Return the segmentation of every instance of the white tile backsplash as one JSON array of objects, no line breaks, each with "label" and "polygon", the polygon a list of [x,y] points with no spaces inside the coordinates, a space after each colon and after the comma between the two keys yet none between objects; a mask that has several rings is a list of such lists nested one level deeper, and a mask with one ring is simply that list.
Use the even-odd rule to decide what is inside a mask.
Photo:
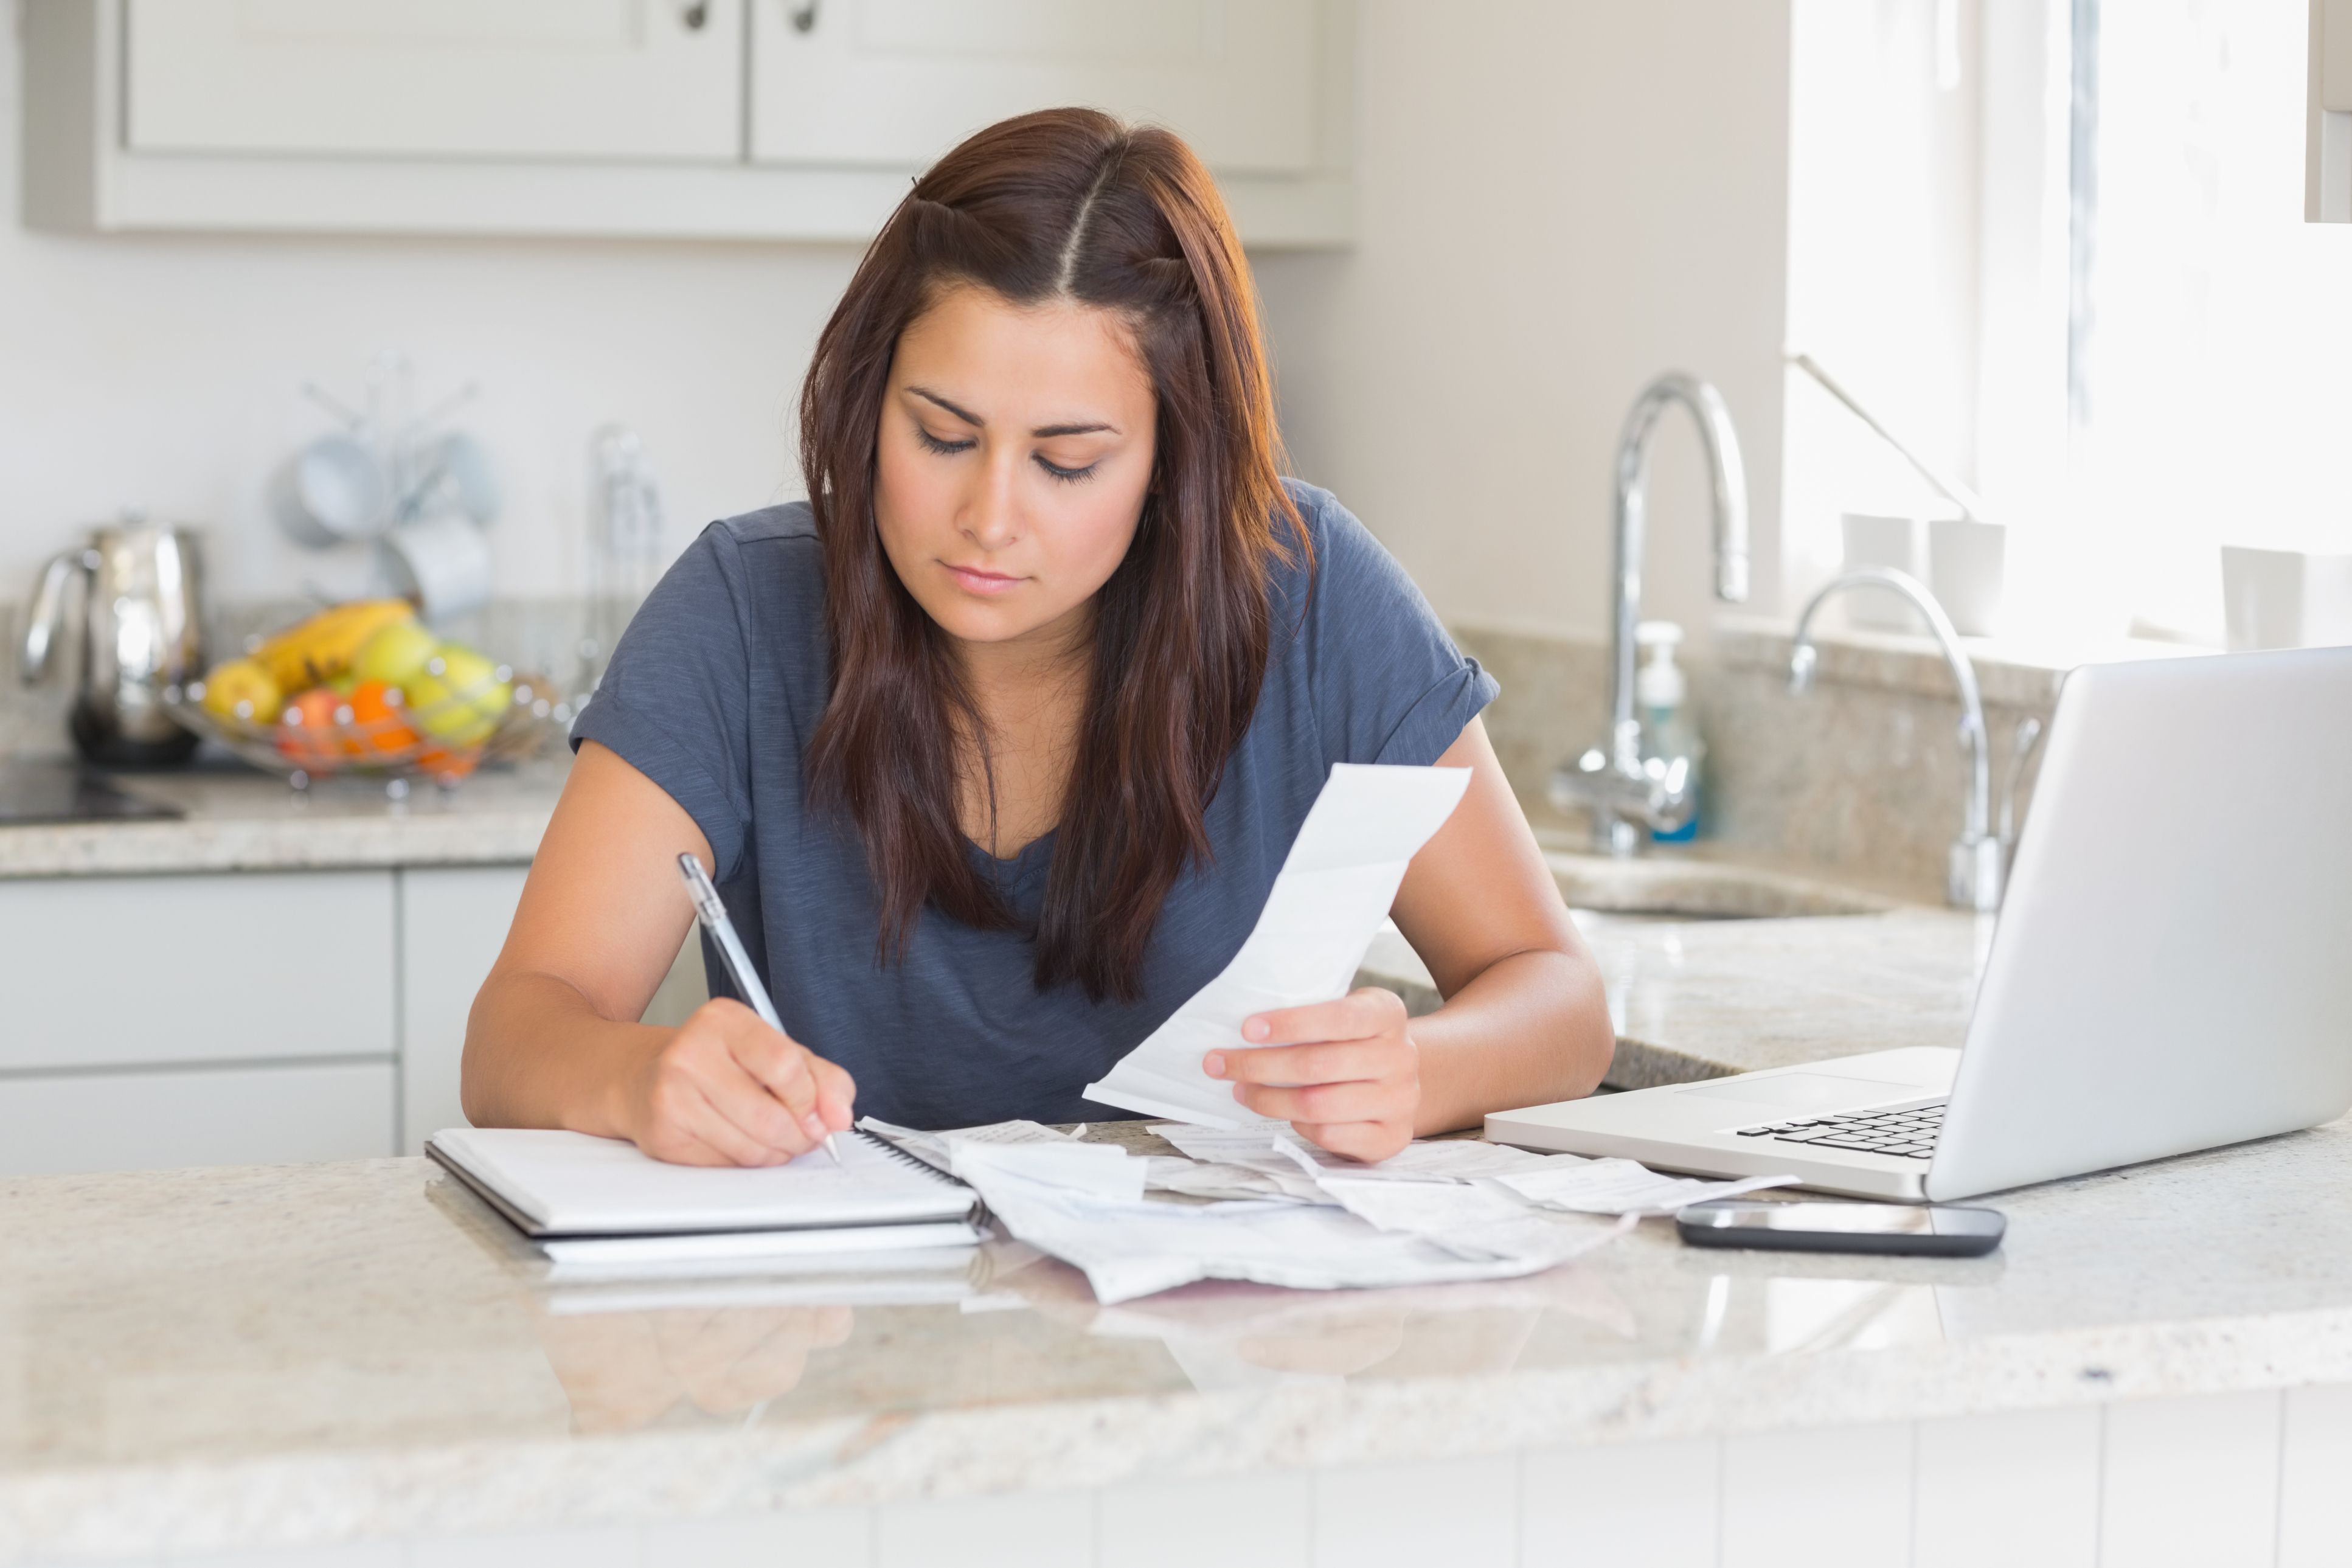
[{"label": "white tile backsplash", "polygon": [[1530,1452],[1522,1462],[1519,1568],[1712,1568],[1717,1560],[1721,1442],[1716,1438]]},{"label": "white tile backsplash", "polygon": [[1315,1472],[1312,1554],[1314,1568],[1427,1568],[1435,1562],[1506,1565],[1516,1561],[1518,1520],[1518,1457],[1507,1455],[1412,1464],[1351,1467]]},{"label": "white tile backsplash", "polygon": [[2284,1395],[2277,1568],[2336,1568],[2352,1561],[2352,1386],[2292,1389]]},{"label": "white tile backsplash", "polygon": [[2106,1407],[2102,1521],[2102,1568],[2268,1568],[2274,1563],[2278,1510],[2281,1395],[2273,1392],[2118,1402]]},{"label": "white tile backsplash", "polygon": [[1732,1436],[1724,1441],[1720,1563],[1726,1568],[1885,1568],[1907,1562],[1910,1542],[1913,1428],[1906,1425],[1872,1425]]},{"label": "white tile backsplash", "polygon": [[867,1568],[873,1554],[874,1521],[870,1510],[832,1509],[782,1514],[677,1522],[646,1527],[642,1533],[642,1561],[646,1568],[785,1568],[789,1565],[821,1564],[824,1568]]},{"label": "white tile backsplash", "polygon": [[2097,1568],[2102,1414],[2095,1405],[1924,1422],[1916,1429],[1912,1568]]},{"label": "white tile backsplash", "polygon": [[875,1510],[873,1568],[935,1568],[945,1563],[959,1568],[1089,1568],[1096,1556],[1096,1492],[1074,1490],[1003,1494],[994,1496],[886,1505]]},{"label": "white tile backsplash", "polygon": [[1136,1482],[1107,1489],[1098,1495],[1097,1562],[1100,1568],[1296,1568],[1308,1561],[1312,1531],[1313,1497],[1309,1473],[1301,1469],[1211,1479]]},{"label": "white tile backsplash", "polygon": [[631,1526],[607,1526],[425,1540],[411,1542],[407,1568],[641,1568],[639,1531]]}]

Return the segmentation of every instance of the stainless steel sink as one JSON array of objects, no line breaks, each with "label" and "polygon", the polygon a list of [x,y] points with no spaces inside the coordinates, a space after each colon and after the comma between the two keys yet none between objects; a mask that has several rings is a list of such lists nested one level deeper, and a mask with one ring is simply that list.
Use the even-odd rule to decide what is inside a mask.
[{"label": "stainless steel sink", "polygon": [[1569,906],[1607,914],[1679,919],[1777,919],[1880,913],[1895,907],[1892,901],[1842,887],[1780,873],[1705,861],[1664,858],[1617,859],[1553,850],[1546,858]]}]

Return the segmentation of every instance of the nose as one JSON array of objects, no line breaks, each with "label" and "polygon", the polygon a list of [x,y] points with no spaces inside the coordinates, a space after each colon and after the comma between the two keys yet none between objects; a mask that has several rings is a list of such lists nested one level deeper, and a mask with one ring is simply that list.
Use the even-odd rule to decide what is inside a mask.
[{"label": "nose", "polygon": [[1009,451],[989,450],[987,461],[978,466],[972,492],[968,496],[961,518],[961,531],[982,550],[993,552],[1018,542],[1022,530],[1015,497],[1018,456]]}]

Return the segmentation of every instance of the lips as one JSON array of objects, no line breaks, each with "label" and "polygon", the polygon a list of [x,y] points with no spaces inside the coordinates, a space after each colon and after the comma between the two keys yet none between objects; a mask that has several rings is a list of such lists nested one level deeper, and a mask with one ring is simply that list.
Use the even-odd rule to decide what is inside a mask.
[{"label": "lips", "polygon": [[980,595],[992,596],[1002,595],[1019,585],[1024,579],[1018,576],[987,572],[977,568],[962,567],[942,562],[948,572],[965,591]]}]

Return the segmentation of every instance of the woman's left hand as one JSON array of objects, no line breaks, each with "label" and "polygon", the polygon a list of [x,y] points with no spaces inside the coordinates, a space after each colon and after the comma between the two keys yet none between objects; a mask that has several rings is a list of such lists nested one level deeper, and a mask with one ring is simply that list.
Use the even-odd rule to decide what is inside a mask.
[{"label": "woman's left hand", "polygon": [[1388,990],[1368,986],[1332,1002],[1258,1014],[1244,1021],[1243,1037],[1261,1048],[1213,1051],[1202,1060],[1209,1076],[1234,1081],[1235,1100],[1261,1115],[1284,1120],[1324,1149],[1367,1162],[1377,1162],[1401,1152],[1412,1139],[1421,1098],[1418,1055],[1402,1000]]}]

